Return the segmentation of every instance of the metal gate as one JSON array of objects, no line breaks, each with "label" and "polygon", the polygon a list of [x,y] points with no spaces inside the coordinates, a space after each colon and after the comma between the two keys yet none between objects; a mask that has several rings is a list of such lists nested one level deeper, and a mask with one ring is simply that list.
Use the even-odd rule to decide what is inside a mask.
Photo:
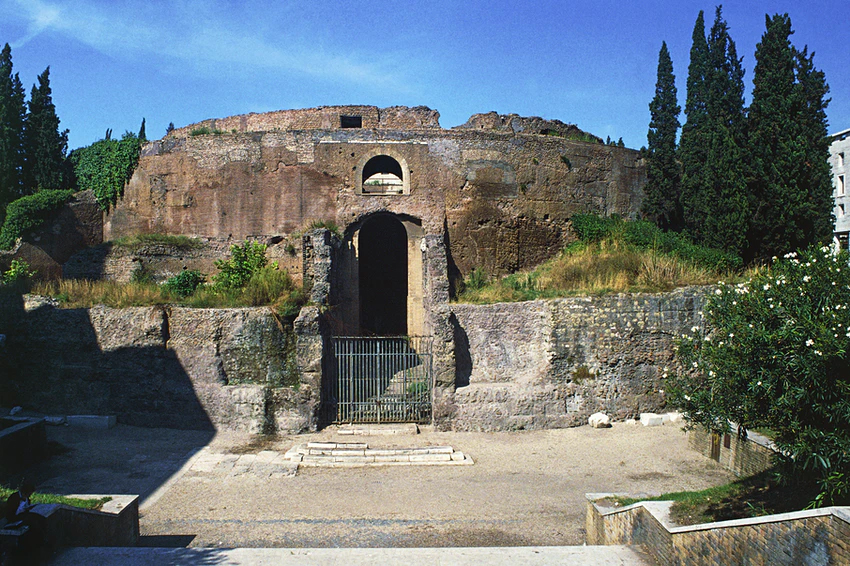
[{"label": "metal gate", "polygon": [[323,399],[328,420],[337,423],[430,422],[432,401],[432,337],[401,336],[397,337],[332,337],[331,342],[332,361],[328,378],[324,383]]}]

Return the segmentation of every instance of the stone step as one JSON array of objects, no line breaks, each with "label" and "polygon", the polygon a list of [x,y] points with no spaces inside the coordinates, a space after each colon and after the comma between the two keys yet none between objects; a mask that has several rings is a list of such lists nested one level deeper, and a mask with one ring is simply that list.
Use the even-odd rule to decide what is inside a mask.
[{"label": "stone step", "polygon": [[285,453],[284,458],[299,465],[321,467],[408,465],[470,465],[474,463],[470,456],[454,449],[450,446],[441,446],[402,448],[370,449],[366,443],[355,443],[311,442],[306,444],[297,445]]}]

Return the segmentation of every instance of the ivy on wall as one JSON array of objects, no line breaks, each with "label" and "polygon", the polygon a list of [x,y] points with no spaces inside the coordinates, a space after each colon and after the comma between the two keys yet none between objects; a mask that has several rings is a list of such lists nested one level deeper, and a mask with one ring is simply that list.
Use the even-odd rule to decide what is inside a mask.
[{"label": "ivy on wall", "polygon": [[141,143],[141,139],[131,132],[126,132],[119,141],[108,138],[96,142],[89,146],[75,150],[69,156],[74,166],[79,190],[92,190],[101,208],[106,210],[122,196],[125,184],[132,176],[139,159]]},{"label": "ivy on wall", "polygon": [[34,194],[22,197],[10,203],[6,210],[6,217],[0,233],[0,249],[11,249],[15,244],[16,240],[28,232],[38,227],[55,211],[72,198],[74,190],[45,190]]}]

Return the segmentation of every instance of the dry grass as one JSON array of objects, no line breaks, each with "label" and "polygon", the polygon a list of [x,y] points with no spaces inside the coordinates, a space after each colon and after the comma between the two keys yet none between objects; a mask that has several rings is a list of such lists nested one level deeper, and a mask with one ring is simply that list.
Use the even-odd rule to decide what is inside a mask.
[{"label": "dry grass", "polygon": [[99,304],[116,308],[173,304],[202,308],[226,308],[270,305],[282,316],[294,316],[304,303],[303,294],[293,283],[286,272],[268,269],[260,272],[242,289],[223,290],[209,285],[199,287],[195,293],[187,297],[180,297],[153,283],[119,283],[110,281],[64,280],[35,283],[30,291],[35,294],[55,297],[66,308],[89,308]]},{"label": "dry grass", "polygon": [[108,281],[71,280],[60,280],[34,283],[31,293],[56,297],[65,308],[88,308],[100,304],[118,308],[134,306],[150,306],[172,302],[176,300],[155,284],[141,283],[119,283]]},{"label": "dry grass", "polygon": [[615,244],[602,242],[575,249],[567,249],[557,256],[532,271],[514,274],[482,286],[467,287],[457,299],[462,302],[481,303],[506,302],[578,295],[596,295],[627,292],[662,292],[685,286],[717,283],[721,279],[728,281],[737,278],[734,274],[716,272],[683,260],[651,250],[636,250]]}]

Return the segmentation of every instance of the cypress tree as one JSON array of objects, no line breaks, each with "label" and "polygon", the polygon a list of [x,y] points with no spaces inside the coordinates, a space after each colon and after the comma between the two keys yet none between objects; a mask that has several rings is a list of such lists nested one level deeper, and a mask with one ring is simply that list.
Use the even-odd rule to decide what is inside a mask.
[{"label": "cypress tree", "polygon": [[138,139],[142,142],[148,141],[147,140],[146,135],[145,118],[143,117],[138,135]]},{"label": "cypress tree", "polygon": [[825,114],[827,86],[822,72],[815,69],[807,50],[798,52],[792,45],[789,37],[793,34],[790,17],[786,14],[766,18],[766,30],[757,46],[753,97],[748,116],[748,149],[751,160],[749,191],[753,213],[749,238],[748,260],[763,260],[805,247],[814,242],[824,242],[830,239],[834,220],[832,216],[832,187],[828,162],[828,145]]},{"label": "cypress tree", "polygon": [[717,7],[715,20],[708,38],[708,61],[705,90],[707,115],[706,128],[708,151],[703,170],[702,188],[703,198],[708,214],[702,219],[703,229],[701,243],[741,255],[745,246],[749,219],[746,180],[746,160],[744,90],[744,72],[733,41],[729,35],[727,23],[722,19],[721,7]]},{"label": "cypress tree", "polygon": [[834,229],[832,173],[829,163],[829,149],[828,126],[826,111],[829,101],[827,97],[829,90],[823,71],[816,69],[813,62],[814,53],[809,54],[806,46],[802,51],[795,50],[795,67],[797,82],[794,89],[792,110],[798,130],[797,142],[800,158],[798,162],[798,186],[801,191],[802,206],[795,216],[803,239],[798,243],[792,242],[796,247],[803,248],[814,242],[825,243],[830,241]]},{"label": "cypress tree", "polygon": [[790,18],[786,15],[766,16],[766,30],[756,47],[753,96],[748,115],[748,147],[751,163],[749,190],[752,214],[747,260],[764,259],[781,251],[781,255],[792,250],[784,249],[789,239],[799,240],[799,235],[787,232],[794,229],[786,213],[797,190],[789,174],[795,167],[795,134],[792,130],[795,126],[791,120],[794,86],[794,55],[790,40],[791,30]]},{"label": "cypress tree", "polygon": [[0,52],[0,220],[4,219],[6,206],[12,201],[22,196],[22,176],[24,163],[23,126],[26,111],[24,91],[18,75],[13,73],[11,50],[8,42]]},{"label": "cypress tree", "polygon": [[706,99],[706,72],[708,64],[708,47],[705,34],[704,13],[700,11],[694,26],[688,71],[685,111],[686,121],[683,126],[678,155],[681,166],[681,193],[680,200],[683,211],[683,223],[687,233],[697,241],[701,239],[700,221],[707,214],[706,203],[702,201],[703,169],[707,153],[707,144],[705,140],[705,124],[707,116]]},{"label": "cypress tree", "polygon": [[689,71],[686,107],[687,121],[683,130],[679,156],[682,163],[682,199],[686,231],[699,243],[738,254],[744,249],[748,222],[748,202],[746,190],[743,69],[734,44],[729,34],[719,6],[708,38],[704,36],[704,19],[701,11],[694,30]]},{"label": "cypress tree", "polygon": [[665,42],[662,42],[658,63],[655,95],[650,104],[651,119],[647,136],[648,141],[647,154],[647,177],[646,194],[643,204],[643,212],[652,219],[662,229],[680,231],[682,226],[682,212],[680,200],[680,168],[676,158],[676,137],[680,124],[678,118],[681,109],[678,103],[672,62]]},{"label": "cypress tree", "polygon": [[68,130],[60,131],[59,126],[60,121],[56,113],[49,81],[49,66],[38,78],[38,86],[33,86],[29,102],[29,112],[24,125],[26,160],[26,169],[25,182],[30,193],[40,189],[56,190],[70,187],[69,165],[66,159],[68,140]]}]

